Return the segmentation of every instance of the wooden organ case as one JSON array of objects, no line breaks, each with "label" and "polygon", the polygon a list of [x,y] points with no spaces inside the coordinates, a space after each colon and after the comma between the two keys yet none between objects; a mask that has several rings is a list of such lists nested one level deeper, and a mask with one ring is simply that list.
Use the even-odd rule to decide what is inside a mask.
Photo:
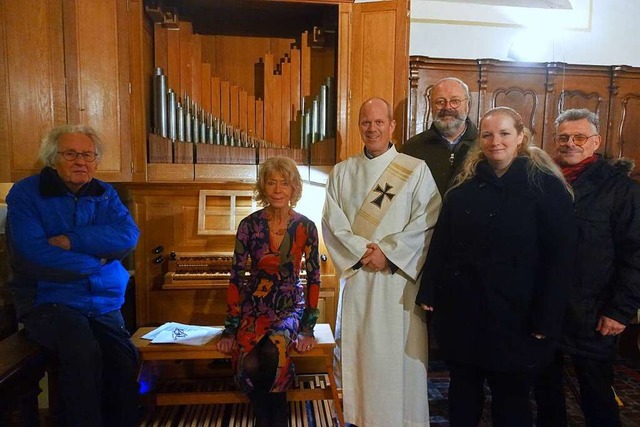
[{"label": "wooden organ case", "polygon": [[[226,289],[222,286],[176,286],[175,274],[171,286],[165,283],[170,253],[231,253],[234,245],[234,229],[230,224],[244,217],[250,210],[250,197],[239,196],[234,204],[229,197],[215,196],[210,198],[204,225],[199,217],[201,191],[234,193],[251,191],[259,163],[272,155],[286,155],[295,159],[305,184],[303,198],[295,209],[319,225],[327,173],[335,163],[361,150],[356,111],[364,100],[372,96],[382,96],[390,101],[401,123],[405,104],[408,39],[407,1],[389,0],[354,4],[352,0],[219,0],[211,3],[194,0],[156,2],[131,0],[132,126],[134,182],[121,184],[120,190],[142,232],[135,254],[136,318],[138,327],[172,321],[199,324],[222,324],[226,308]],[[241,132],[241,146],[193,143],[180,144],[157,135],[154,119],[152,88],[155,70],[161,66],[166,74],[167,86],[181,99],[186,95],[204,111],[208,123],[210,113]],[[301,75],[301,87],[309,87],[309,94],[302,93],[305,105],[312,105],[319,87],[330,76],[335,86],[335,110],[328,119],[335,125],[335,137],[304,147],[294,138],[300,124],[295,102],[268,100],[266,94],[282,82],[297,54],[294,49],[300,49],[301,62],[310,71]],[[335,325],[338,280],[320,235],[321,274],[320,321]],[[280,128],[280,139],[270,137],[248,147],[244,143],[249,135],[276,133]],[[263,106],[270,103],[291,114],[284,119]],[[377,55],[372,59],[369,46],[376,46]],[[290,131],[289,138],[281,136],[286,129]],[[263,115],[252,113],[260,110],[261,99]],[[305,198],[314,200],[305,206]]]}]

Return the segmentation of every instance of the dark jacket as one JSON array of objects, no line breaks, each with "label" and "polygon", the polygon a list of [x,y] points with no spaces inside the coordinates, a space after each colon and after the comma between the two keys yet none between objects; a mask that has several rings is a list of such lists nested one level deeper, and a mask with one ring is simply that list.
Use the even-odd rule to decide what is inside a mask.
[{"label": "dark jacket", "polygon": [[573,184],[579,231],[577,255],[577,281],[571,290],[561,348],[568,353],[590,358],[604,360],[614,358],[616,347],[616,336],[601,336],[595,329],[599,317],[603,315],[627,325],[640,307],[640,186],[627,176],[630,168],[628,163],[618,162],[613,166],[601,158],[583,172]]},{"label": "dark jacket", "polygon": [[[559,179],[535,169],[533,177],[529,178],[528,169],[533,166],[529,159],[519,156],[500,179],[485,161],[479,163],[474,177],[447,193],[429,250],[416,303],[434,306],[433,329],[445,360],[506,372],[522,371],[548,361],[560,332],[561,322],[571,278],[577,232],[571,197]],[[531,337],[532,332],[542,334],[548,338],[540,340]]]},{"label": "dark jacket", "polygon": [[402,152],[425,161],[431,172],[441,195],[443,196],[450,186],[454,178],[460,171],[465,158],[470,148],[476,144],[477,132],[476,126],[467,118],[466,123],[467,128],[460,141],[451,152],[448,141],[442,137],[433,124],[429,129],[410,138],[402,147]]},{"label": "dark jacket", "polygon": [[[139,235],[139,230],[112,186],[96,179],[89,182],[75,195],[68,190],[54,169],[44,168],[41,173],[21,180],[12,187],[7,197],[8,210],[6,234],[13,276],[10,282],[19,316],[25,315],[32,306],[53,303],[65,304],[87,315],[98,315],[121,308],[130,274],[119,261],[134,249]],[[71,241],[71,250],[65,250],[49,244],[47,239],[64,233]]]}]

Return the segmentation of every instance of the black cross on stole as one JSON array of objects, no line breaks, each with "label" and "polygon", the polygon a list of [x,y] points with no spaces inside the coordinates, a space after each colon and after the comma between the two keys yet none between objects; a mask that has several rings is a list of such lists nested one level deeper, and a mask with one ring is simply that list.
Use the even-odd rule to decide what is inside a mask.
[{"label": "black cross on stole", "polygon": [[370,202],[375,205],[380,209],[385,196],[391,201],[395,195],[388,192],[394,187],[385,182],[385,186],[384,190],[381,188],[379,184],[376,187],[373,191],[375,192],[382,193]]}]

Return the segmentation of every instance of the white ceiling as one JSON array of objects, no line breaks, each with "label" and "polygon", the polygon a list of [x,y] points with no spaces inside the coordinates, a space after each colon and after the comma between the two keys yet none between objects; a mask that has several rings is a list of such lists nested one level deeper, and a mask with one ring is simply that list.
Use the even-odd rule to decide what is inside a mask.
[{"label": "white ceiling", "polygon": [[533,8],[552,9],[573,9],[570,0],[440,0],[447,2],[470,3],[483,4],[497,6],[531,7]]}]

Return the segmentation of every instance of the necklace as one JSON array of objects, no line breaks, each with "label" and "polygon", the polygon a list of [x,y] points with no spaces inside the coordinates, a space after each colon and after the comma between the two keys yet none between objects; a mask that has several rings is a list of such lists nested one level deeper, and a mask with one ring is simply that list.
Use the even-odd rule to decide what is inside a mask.
[{"label": "necklace", "polygon": [[277,225],[275,222],[275,218],[273,218],[273,214],[271,212],[267,212],[267,221],[269,228],[270,233],[278,236],[282,236],[286,234],[287,229],[286,229],[291,212],[290,211],[288,217],[284,220],[287,222],[279,221]]}]

